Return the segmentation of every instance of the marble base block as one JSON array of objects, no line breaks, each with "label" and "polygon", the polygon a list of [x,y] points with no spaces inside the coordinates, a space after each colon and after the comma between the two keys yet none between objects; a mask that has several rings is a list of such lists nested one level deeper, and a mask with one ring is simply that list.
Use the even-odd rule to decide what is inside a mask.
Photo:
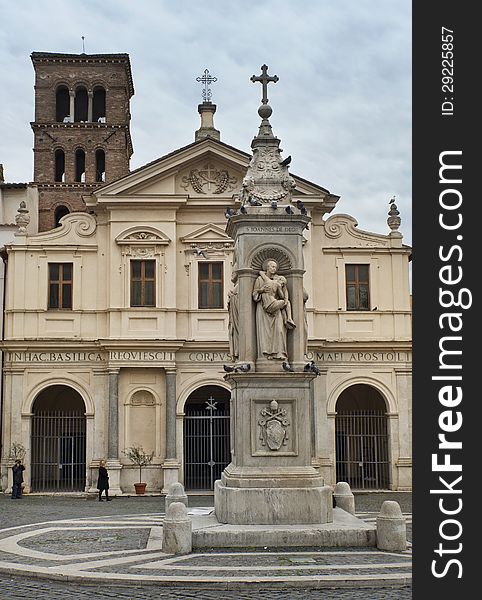
[{"label": "marble base block", "polygon": [[215,484],[215,512],[217,520],[221,523],[243,525],[269,524],[273,525],[300,524],[321,524],[333,522],[332,491],[329,486],[306,488],[298,488],[294,487],[286,488],[277,487],[265,488],[247,487],[241,488],[227,486],[219,479]]}]

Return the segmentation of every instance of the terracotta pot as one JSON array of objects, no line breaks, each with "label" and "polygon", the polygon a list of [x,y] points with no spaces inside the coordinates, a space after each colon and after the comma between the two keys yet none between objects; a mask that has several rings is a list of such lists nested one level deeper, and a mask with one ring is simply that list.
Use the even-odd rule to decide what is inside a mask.
[{"label": "terracotta pot", "polygon": [[145,483],[134,483],[135,488],[136,492],[137,495],[141,495],[145,493],[145,491],[147,484]]}]

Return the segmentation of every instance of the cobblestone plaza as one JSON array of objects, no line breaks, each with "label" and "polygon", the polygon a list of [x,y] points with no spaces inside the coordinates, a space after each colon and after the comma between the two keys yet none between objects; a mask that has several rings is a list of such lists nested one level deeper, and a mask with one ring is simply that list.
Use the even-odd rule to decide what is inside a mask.
[{"label": "cobblestone plaza", "polygon": [[[1,598],[23,597],[27,594],[37,598],[93,598],[97,596],[135,599],[166,598],[319,598],[348,599],[362,597],[374,599],[411,599],[411,543],[408,552],[397,553],[381,552],[372,548],[310,548],[284,549],[266,548],[260,552],[249,548],[214,552],[206,551],[175,557],[162,554],[159,535],[164,517],[164,498],[157,496],[116,498],[114,502],[99,504],[84,495],[70,496],[51,496],[31,495],[14,502],[7,496],[0,497],[0,566]],[[393,499],[398,501],[407,520],[407,538],[411,542],[411,495],[407,493],[387,493],[356,494],[357,516],[369,522],[374,521],[384,500]],[[193,496],[189,500],[191,517],[208,513],[212,508],[213,496]]]}]

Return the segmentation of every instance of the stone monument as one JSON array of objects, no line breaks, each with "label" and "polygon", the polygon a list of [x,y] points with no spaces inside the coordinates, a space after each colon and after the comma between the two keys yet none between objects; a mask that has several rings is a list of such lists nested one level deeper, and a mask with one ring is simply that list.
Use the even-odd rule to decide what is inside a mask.
[{"label": "stone monument", "polygon": [[218,522],[239,525],[323,524],[333,521],[332,492],[312,464],[314,449],[313,371],[304,370],[306,345],[305,302],[307,297],[303,285],[303,232],[311,221],[304,208],[292,206],[292,192],[296,184],[288,171],[289,157],[283,161],[280,154],[280,140],[274,136],[269,120],[273,109],[268,105],[267,86],[279,78],[267,75],[268,67],[263,64],[261,77],[252,76],[251,81],[262,83],[263,97],[258,113],[262,120],[258,132],[251,145],[253,153],[242,187],[240,212],[229,217],[226,232],[234,240],[233,281],[235,288],[230,295],[230,348],[237,369],[225,376],[232,388],[232,415],[231,420],[232,460],[215,484],[215,511]]}]

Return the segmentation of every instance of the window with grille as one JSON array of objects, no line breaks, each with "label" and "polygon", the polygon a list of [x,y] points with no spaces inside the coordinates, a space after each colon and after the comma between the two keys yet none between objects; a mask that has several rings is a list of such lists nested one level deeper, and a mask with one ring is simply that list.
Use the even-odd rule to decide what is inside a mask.
[{"label": "window with grille", "polygon": [[131,260],[131,307],[154,307],[156,302],[155,297],[155,260]]},{"label": "window with grille", "polygon": [[203,309],[221,309],[224,307],[223,298],[223,262],[200,262],[198,265],[198,308]]},{"label": "window with grille", "polygon": [[369,265],[365,264],[348,264],[345,266],[346,274],[346,290],[347,310],[369,310],[370,306],[369,289]]},{"label": "window with grille", "polygon": [[49,288],[48,309],[72,309],[72,288],[73,280],[72,276],[73,270],[73,263],[49,263]]}]

